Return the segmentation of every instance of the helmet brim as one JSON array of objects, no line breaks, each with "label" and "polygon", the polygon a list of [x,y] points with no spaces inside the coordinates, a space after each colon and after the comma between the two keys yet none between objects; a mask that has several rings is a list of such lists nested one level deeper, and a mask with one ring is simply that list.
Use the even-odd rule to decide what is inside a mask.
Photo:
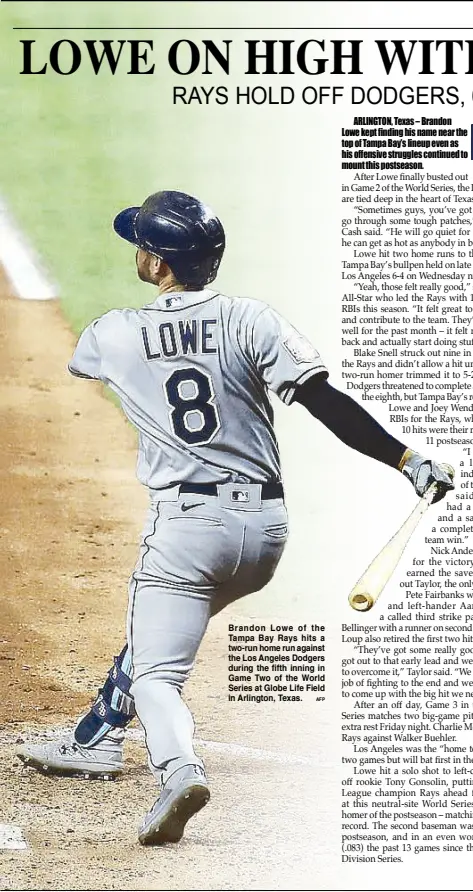
[{"label": "helmet brim", "polygon": [[140,247],[140,241],[137,235],[136,228],[136,220],[140,207],[130,207],[121,211],[115,218],[113,222],[113,227],[116,233],[121,237],[137,247]]}]

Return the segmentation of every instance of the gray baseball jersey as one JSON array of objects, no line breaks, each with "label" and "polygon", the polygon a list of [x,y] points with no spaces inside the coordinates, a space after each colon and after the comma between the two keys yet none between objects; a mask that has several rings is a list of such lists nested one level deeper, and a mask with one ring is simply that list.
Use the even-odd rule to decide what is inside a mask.
[{"label": "gray baseball jersey", "polygon": [[81,335],[69,367],[72,374],[102,380],[118,395],[124,412],[139,432],[137,474],[139,481],[155,490],[170,487],[184,481],[196,483],[279,480],[281,476],[279,456],[268,389],[276,393],[286,405],[292,401],[296,386],[317,373],[329,375],[319,354],[309,341],[268,305],[254,299],[228,297],[209,289],[203,291],[166,293],[141,309],[114,309],[90,324]]}]

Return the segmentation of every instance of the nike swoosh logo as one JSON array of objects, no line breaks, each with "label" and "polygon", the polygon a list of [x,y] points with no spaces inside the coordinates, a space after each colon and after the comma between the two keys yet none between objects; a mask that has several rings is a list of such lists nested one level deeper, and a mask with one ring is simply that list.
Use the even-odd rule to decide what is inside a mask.
[{"label": "nike swoosh logo", "polygon": [[201,506],[205,504],[206,503],[192,503],[188,504],[186,503],[182,503],[181,508],[182,511],[185,512],[193,508]]}]

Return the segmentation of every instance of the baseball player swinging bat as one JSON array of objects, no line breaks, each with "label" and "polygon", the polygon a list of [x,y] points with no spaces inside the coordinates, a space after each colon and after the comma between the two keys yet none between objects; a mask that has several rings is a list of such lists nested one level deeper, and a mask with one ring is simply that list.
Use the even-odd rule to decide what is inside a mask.
[{"label": "baseball player swinging bat", "polygon": [[349,447],[406,475],[420,497],[436,482],[432,502],[443,498],[454,484],[441,465],[416,453],[386,431],[363,407],[328,382],[328,370],[316,348],[270,306],[252,298],[231,297],[208,287],[215,280],[225,248],[225,231],[219,218],[198,199],[183,192],[161,191],[148,196],[141,206],[126,207],[113,220],[116,233],[134,246],[138,279],[156,288],[153,301],[139,308],[117,308],[92,321],[82,332],[68,367],[76,377],[102,381],[118,396],[125,415],[139,432],[137,474],[151,496],[136,566],[130,578],[127,643],[115,661],[91,709],[65,739],[25,745],[17,752],[21,760],[40,771],[89,777],[111,777],[122,773],[124,729],[137,713],[145,731],[150,767],[161,791],[144,818],[137,836],[144,846],[180,841],[187,821],[207,803],[210,793],[202,759],[193,749],[193,719],[181,695],[211,616],[245,595],[262,589],[275,572],[287,539],[287,520],[279,452],[274,430],[270,391],[287,404],[298,403]]},{"label": "baseball player swinging bat", "polygon": [[[430,485],[414,509],[400,528],[373,560],[352,590],[348,598],[351,608],[361,612],[366,612],[372,608],[394,572],[409,541],[422,517],[437,495],[438,484],[434,481]],[[442,467],[453,480],[454,469],[449,465],[443,463]]]}]

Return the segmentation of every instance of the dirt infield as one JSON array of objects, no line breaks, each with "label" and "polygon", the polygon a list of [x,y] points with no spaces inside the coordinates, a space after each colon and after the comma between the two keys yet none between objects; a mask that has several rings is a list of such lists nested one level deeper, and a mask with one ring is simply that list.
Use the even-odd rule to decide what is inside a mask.
[{"label": "dirt infield", "polygon": [[[156,795],[141,743],[127,743],[127,771],[117,783],[46,778],[20,766],[14,755],[16,742],[63,727],[85,708],[123,640],[127,579],[134,561],[147,496],[134,478],[135,436],[118,410],[104,397],[100,385],[74,380],[65,369],[75,341],[54,302],[28,302],[11,296],[3,281],[0,302],[1,431],[2,555],[3,583],[0,594],[0,665],[3,670],[0,743],[1,777],[1,822],[21,826],[28,844],[27,851],[0,851],[0,890],[87,890],[310,889],[327,880],[334,868],[320,827],[329,820],[323,803],[331,803],[330,774],[318,761],[309,725],[311,705],[240,705],[227,703],[225,631],[230,616],[225,613],[211,625],[186,696],[195,714],[212,788],[212,802],[190,825],[182,844],[159,850],[142,849],[136,841],[136,826]],[[281,761],[236,749],[235,744],[274,751]],[[291,732],[295,722],[303,729],[305,708],[308,734]]]}]

